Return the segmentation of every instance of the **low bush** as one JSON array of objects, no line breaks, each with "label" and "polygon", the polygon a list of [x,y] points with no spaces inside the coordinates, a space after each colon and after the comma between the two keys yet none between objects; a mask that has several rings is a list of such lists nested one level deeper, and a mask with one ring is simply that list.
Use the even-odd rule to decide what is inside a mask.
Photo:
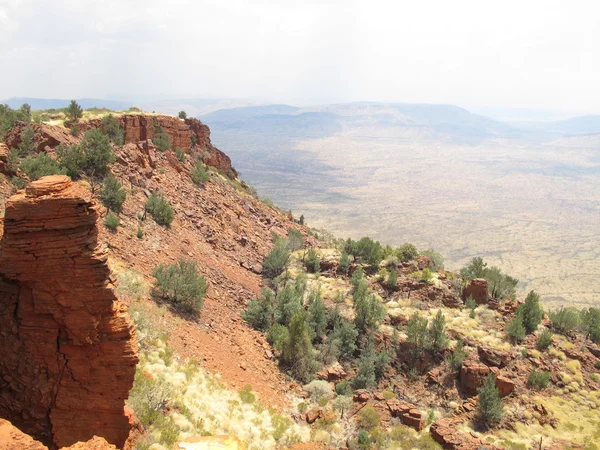
[{"label": "low bush", "polygon": [[277,243],[264,260],[263,263],[263,275],[268,278],[272,279],[280,275],[286,268],[290,257],[290,253],[287,247],[284,243]]},{"label": "low bush", "polygon": [[517,312],[511,320],[507,325],[505,329],[510,341],[514,344],[521,342],[526,336],[526,330],[523,324],[523,319],[521,314],[518,309]]},{"label": "low bush", "polygon": [[60,167],[56,160],[52,158],[45,153],[40,153],[35,156],[29,156],[22,161],[19,168],[33,181],[38,179],[44,176],[62,174],[62,175],[66,174],[66,170]]},{"label": "low bush", "polygon": [[190,176],[194,184],[198,186],[202,186],[210,179],[210,175],[203,163],[199,159],[194,165],[190,173]]},{"label": "low bush", "polygon": [[533,389],[541,389],[546,388],[550,379],[550,372],[546,371],[538,371],[535,369],[533,369],[528,377],[527,384]]},{"label": "low bush", "polygon": [[171,223],[173,219],[173,211],[171,207],[167,201],[160,195],[153,192],[148,199],[145,205],[145,210],[152,216],[156,223],[160,225],[168,227]]},{"label": "low bush", "polygon": [[314,248],[310,248],[308,251],[304,260],[304,264],[308,272],[312,273],[316,273],[320,271],[320,260],[317,252]]},{"label": "low bush", "polygon": [[561,307],[560,309],[550,312],[551,327],[556,331],[563,334],[568,334],[575,331],[580,326],[580,315],[577,309],[570,307]]},{"label": "low bush", "polygon": [[126,198],[126,191],[122,187],[118,179],[109,173],[103,182],[100,199],[104,206],[110,210],[118,212],[122,211],[122,206]]},{"label": "low bush", "polygon": [[110,212],[106,217],[104,223],[107,228],[114,232],[118,227],[120,224],[120,220],[114,213]]},{"label": "low bush", "polygon": [[376,409],[372,405],[367,405],[361,409],[358,415],[358,422],[360,427],[365,430],[369,430],[376,427],[380,424],[380,416]]},{"label": "low bush", "polygon": [[484,381],[482,385],[478,390],[479,395],[478,414],[481,423],[484,428],[490,428],[496,425],[503,418],[503,406],[496,383],[496,376],[492,373]]},{"label": "low bush", "polygon": [[544,329],[544,330],[539,336],[536,342],[536,346],[538,350],[542,351],[547,349],[552,343],[552,334],[550,330],[546,329]]},{"label": "low bush", "polygon": [[184,258],[180,258],[176,264],[164,265],[162,264],[154,268],[153,273],[155,280],[153,294],[177,307],[180,307],[186,311],[199,312],[202,308],[205,295],[208,289],[208,284],[205,279],[198,273],[196,265],[193,261]]}]

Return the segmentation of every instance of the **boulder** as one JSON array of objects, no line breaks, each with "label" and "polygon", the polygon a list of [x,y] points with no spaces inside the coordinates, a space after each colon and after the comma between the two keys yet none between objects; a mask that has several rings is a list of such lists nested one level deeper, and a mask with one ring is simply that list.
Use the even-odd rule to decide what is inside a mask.
[{"label": "boulder", "polygon": [[316,407],[311,409],[307,412],[305,416],[306,420],[307,423],[311,424],[315,422],[320,416],[321,418],[322,410]]},{"label": "boulder", "polygon": [[462,297],[465,302],[468,297],[472,297],[478,305],[484,304],[488,304],[488,283],[486,279],[481,278],[477,278],[472,280],[466,288],[463,291]]},{"label": "boulder", "polygon": [[459,380],[461,388],[466,395],[477,395],[477,390],[482,384],[485,379],[491,372],[490,368],[483,364],[472,361],[467,361],[461,367]]},{"label": "boulder", "polygon": [[98,241],[97,223],[101,206],[94,201],[88,189],[64,176],[50,176],[34,181],[7,201],[3,234],[0,246],[0,377],[4,381],[0,388],[0,416],[7,418],[22,430],[51,447],[62,447],[90,440],[96,435],[121,449],[130,433],[130,422],[124,411],[124,404],[133,383],[138,356],[134,328],[124,305],[118,301],[112,285],[106,250]]},{"label": "boulder", "polygon": [[316,374],[317,379],[326,380],[332,382],[337,381],[343,379],[347,376],[346,372],[340,364],[336,362],[336,363],[330,366],[324,368]]},{"label": "boulder", "polygon": [[515,356],[512,352],[497,350],[482,346],[478,346],[478,355],[481,361],[486,365],[501,368],[506,366]]},{"label": "boulder", "polygon": [[426,426],[426,422],[420,410],[413,408],[407,412],[402,415],[401,419],[404,424],[413,428],[417,431],[421,431]]},{"label": "boulder", "polygon": [[386,403],[391,416],[395,418],[400,418],[414,408],[414,405],[397,399],[389,399]]},{"label": "boulder", "polygon": [[515,382],[508,378],[499,374],[496,378],[496,386],[498,390],[501,397],[505,397],[513,392],[515,388]]}]

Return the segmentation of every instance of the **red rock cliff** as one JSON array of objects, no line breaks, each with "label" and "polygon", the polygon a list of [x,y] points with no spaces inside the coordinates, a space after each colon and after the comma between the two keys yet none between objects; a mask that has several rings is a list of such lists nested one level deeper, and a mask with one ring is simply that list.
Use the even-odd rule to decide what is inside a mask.
[{"label": "red rock cliff", "polygon": [[130,425],[124,411],[124,402],[132,385],[138,358],[133,326],[123,305],[117,301],[111,284],[106,251],[98,245],[96,223],[98,206],[84,187],[63,176],[50,176],[31,183],[7,201],[0,257],[0,411],[0,416],[8,419],[25,432],[52,447],[68,446],[78,441],[87,441],[96,434],[121,448],[129,435]]}]

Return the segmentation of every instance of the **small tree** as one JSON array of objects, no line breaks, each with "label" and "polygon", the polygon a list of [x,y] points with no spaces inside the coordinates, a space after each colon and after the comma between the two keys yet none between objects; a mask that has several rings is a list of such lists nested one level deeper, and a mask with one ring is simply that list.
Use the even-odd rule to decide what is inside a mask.
[{"label": "small tree", "polygon": [[315,248],[310,248],[307,253],[304,262],[304,264],[308,272],[312,273],[316,273],[320,271],[320,260],[317,252]]},{"label": "small tree", "polygon": [[410,345],[412,349],[412,353],[413,365],[426,347],[428,336],[428,321],[417,312],[416,311],[407,323],[407,341]]},{"label": "small tree", "polygon": [[314,358],[314,350],[311,342],[310,333],[307,322],[307,312],[300,308],[294,315],[290,322],[288,339],[282,345],[281,361],[283,365],[289,369],[294,377],[304,382],[310,381],[316,369],[316,362]]},{"label": "small tree", "polygon": [[117,145],[123,145],[124,141],[124,131],[121,127],[119,122],[113,114],[108,114],[101,119],[101,128],[104,133],[108,136],[110,140]]},{"label": "small tree", "polygon": [[300,225],[304,225],[305,221],[304,215],[301,215],[299,219],[299,223]]},{"label": "small tree", "polygon": [[430,344],[432,350],[437,352],[442,350],[446,348],[448,343],[448,339],[445,330],[445,317],[440,309],[431,323],[429,330],[428,329]]},{"label": "small tree", "polygon": [[338,341],[338,347],[341,360],[352,360],[356,349],[356,341],[358,336],[358,332],[353,322],[347,320],[342,318],[342,320],[336,323],[330,338],[331,339]]},{"label": "small tree", "polygon": [[20,165],[20,169],[27,174],[30,180],[36,180],[44,176],[62,174],[67,173],[64,169],[60,167],[56,161],[45,153],[40,153],[35,156],[29,156],[22,161]]},{"label": "small tree", "polygon": [[387,285],[389,289],[393,291],[396,290],[397,286],[398,274],[395,268],[393,268],[390,272],[387,281]]},{"label": "small tree", "polygon": [[70,104],[66,110],[66,114],[68,118],[74,122],[76,122],[81,118],[83,117],[83,110],[79,104],[74,100],[71,100]]},{"label": "small tree", "polygon": [[526,330],[523,324],[522,309],[520,306],[511,321],[507,325],[505,330],[508,336],[510,341],[514,344],[521,342],[525,338],[526,334]]},{"label": "small tree", "polygon": [[35,152],[35,143],[34,145],[35,132],[33,126],[29,125],[23,129],[20,136],[21,140],[19,146],[19,152],[21,157],[29,156]]},{"label": "small tree", "polygon": [[464,348],[464,344],[462,340],[459,340],[454,351],[449,359],[449,363],[453,371],[459,370],[466,359],[468,354]]},{"label": "small tree", "polygon": [[187,118],[187,113],[183,110],[178,113],[178,118],[184,120]]},{"label": "small tree", "polygon": [[173,211],[171,207],[167,201],[160,195],[153,192],[146,202],[145,206],[145,210],[151,215],[157,224],[167,227],[170,226],[173,219]]},{"label": "small tree", "polygon": [[304,238],[302,234],[299,230],[295,229],[290,229],[288,236],[287,245],[288,249],[292,252],[302,249],[304,245]]},{"label": "small tree", "polygon": [[110,173],[104,180],[101,192],[101,200],[105,207],[113,211],[119,212],[122,210],[122,206],[126,198],[126,191],[122,187],[118,179]]},{"label": "small tree", "polygon": [[377,322],[381,320],[385,317],[385,309],[374,294],[369,290],[367,281],[363,278],[359,283],[353,295],[355,315],[355,325],[360,335],[364,335],[370,331],[375,329]]},{"label": "small tree", "polygon": [[74,178],[79,176],[82,171],[92,179],[104,177],[108,171],[108,165],[116,160],[108,136],[98,129],[93,129],[86,132],[80,144],[67,147],[61,145],[57,150],[58,158],[61,164],[67,171],[68,175]]},{"label": "small tree", "polygon": [[543,316],[543,311],[540,305],[539,300],[539,295],[532,290],[528,294],[526,298],[525,302],[522,307],[522,311],[523,325],[527,333],[529,334],[535,331],[542,320]]},{"label": "small tree", "polygon": [[413,244],[409,243],[405,243],[400,247],[396,250],[395,254],[401,261],[405,262],[413,260],[419,255],[417,248]]},{"label": "small tree", "polygon": [[260,297],[250,302],[247,309],[242,312],[242,317],[254,328],[260,331],[268,331],[272,326],[274,321],[275,311],[275,294],[269,289],[263,288]]},{"label": "small tree", "polygon": [[177,307],[180,307],[188,311],[199,312],[202,308],[205,295],[208,289],[208,284],[205,279],[198,273],[196,265],[193,261],[184,258],[180,258],[177,264],[165,265],[161,264],[152,271],[155,278],[154,289],[154,295],[167,301]]},{"label": "small tree", "polygon": [[376,356],[374,348],[372,336],[369,337],[365,346],[361,352],[358,362],[358,372],[353,382],[353,387],[357,389],[373,388],[377,385],[375,367]]},{"label": "small tree", "polygon": [[478,390],[479,396],[479,400],[478,409],[479,417],[484,428],[490,428],[497,424],[502,419],[503,413],[503,406],[496,383],[496,378],[495,374],[490,374],[484,381],[482,385]]},{"label": "small tree", "polygon": [[324,336],[327,325],[326,308],[324,303],[319,293],[317,292],[309,296],[309,305],[308,309],[309,315],[309,324],[316,338],[319,339]]},{"label": "small tree", "polygon": [[545,328],[544,330],[539,336],[536,342],[536,346],[538,350],[543,351],[547,349],[552,343],[552,332],[548,329]]},{"label": "small tree", "polygon": [[568,334],[576,330],[580,325],[580,314],[578,310],[572,307],[561,307],[560,309],[550,312],[551,327],[556,331],[563,334]]},{"label": "small tree", "polygon": [[286,268],[289,260],[290,254],[285,244],[276,244],[264,260],[262,273],[268,278],[272,279],[280,275]]},{"label": "small tree", "polygon": [[348,274],[350,264],[349,257],[348,253],[344,252],[342,252],[339,263],[339,268],[343,274],[347,276]]},{"label": "small tree", "polygon": [[159,124],[154,124],[154,132],[152,140],[156,147],[161,151],[165,151],[171,149],[172,144],[170,135],[164,131],[163,127]]}]

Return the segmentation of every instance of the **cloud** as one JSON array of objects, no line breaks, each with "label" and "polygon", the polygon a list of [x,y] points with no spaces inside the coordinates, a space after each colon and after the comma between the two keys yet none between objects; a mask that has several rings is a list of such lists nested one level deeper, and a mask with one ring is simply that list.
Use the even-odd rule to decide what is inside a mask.
[{"label": "cloud", "polygon": [[600,73],[600,27],[596,26],[600,5],[592,1],[523,1],[483,2],[475,0],[403,2],[376,0],[371,1],[207,0],[202,2],[145,0],[116,1],[80,0],[30,1],[0,0],[0,65],[12,69],[3,73],[0,98],[15,96],[67,97],[119,95],[155,95],[251,98],[300,104],[361,100],[448,103],[568,109],[599,112],[600,92],[596,86]]}]

